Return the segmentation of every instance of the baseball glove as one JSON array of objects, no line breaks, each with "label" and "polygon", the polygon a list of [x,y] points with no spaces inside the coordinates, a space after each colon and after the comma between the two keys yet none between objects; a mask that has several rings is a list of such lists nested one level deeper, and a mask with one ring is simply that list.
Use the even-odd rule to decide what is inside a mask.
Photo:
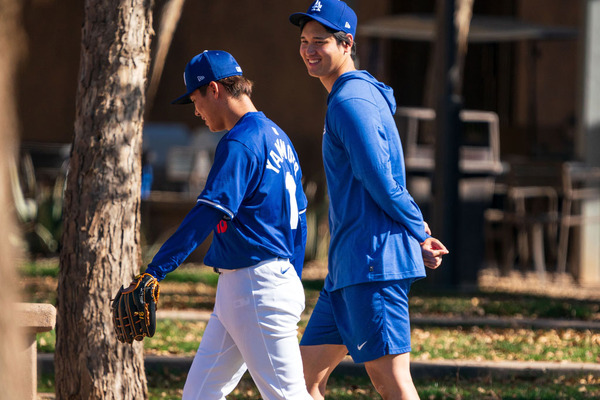
[{"label": "baseball glove", "polygon": [[133,343],[134,340],[141,341],[146,336],[151,337],[154,335],[156,326],[156,311],[158,304],[160,290],[158,280],[149,274],[145,273],[135,277],[128,288],[123,287],[117,293],[112,304],[112,315],[116,334],[119,341],[123,343]]}]

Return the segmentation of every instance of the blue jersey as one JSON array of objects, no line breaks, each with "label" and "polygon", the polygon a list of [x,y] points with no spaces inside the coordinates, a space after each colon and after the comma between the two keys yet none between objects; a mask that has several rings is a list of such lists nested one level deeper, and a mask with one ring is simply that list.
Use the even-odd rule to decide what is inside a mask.
[{"label": "blue jersey", "polygon": [[245,114],[236,125],[222,138],[217,147],[213,166],[209,174],[205,188],[198,198],[198,204],[205,204],[223,211],[226,216],[215,229],[211,246],[205,258],[205,264],[225,269],[232,269],[251,266],[263,260],[275,257],[292,258],[294,251],[294,236],[298,226],[299,214],[306,212],[307,202],[301,183],[302,175],[297,155],[287,135],[261,112]]},{"label": "blue jersey", "polygon": [[173,270],[213,231],[212,243],[204,260],[204,264],[224,269],[234,269],[252,266],[262,261],[278,257],[290,259],[300,277],[301,273],[306,237],[306,215],[307,200],[301,184],[302,175],[297,155],[287,135],[261,112],[252,112],[244,115],[231,130],[224,135],[216,148],[215,159],[204,189],[198,198],[196,206],[188,214],[176,232],[165,242],[145,271],[162,280],[168,272]]},{"label": "blue jersey", "polygon": [[396,107],[392,89],[378,81],[365,71],[351,71],[340,76],[335,82],[329,95],[322,149],[330,201],[329,210],[329,222],[331,239],[329,254],[329,271],[324,287],[331,291],[355,284],[369,282],[424,277],[425,272],[420,245],[427,237],[421,211],[406,189],[405,171],[402,146],[393,116]]}]

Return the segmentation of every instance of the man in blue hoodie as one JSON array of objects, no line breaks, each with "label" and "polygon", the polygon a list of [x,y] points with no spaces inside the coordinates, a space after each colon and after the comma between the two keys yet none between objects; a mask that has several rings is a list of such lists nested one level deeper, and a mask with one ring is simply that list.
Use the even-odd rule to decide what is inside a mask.
[{"label": "man in blue hoodie", "polygon": [[300,54],[310,75],[318,78],[329,93],[322,148],[330,202],[329,207],[330,244],[328,272],[324,287],[301,341],[305,378],[309,392],[316,399],[323,399],[328,376],[348,352],[356,362],[364,363],[373,384],[384,399],[417,399],[418,395],[411,378],[409,366],[410,330],[408,307],[408,293],[412,282],[426,276],[424,267],[437,268],[447,250],[441,242],[431,236],[420,210],[406,189],[406,181],[402,147],[394,118],[396,105],[392,89],[374,78],[368,72],[356,70],[353,59],[355,51],[356,14],[341,0],[315,0],[306,13],[291,14],[290,21],[301,28]]}]

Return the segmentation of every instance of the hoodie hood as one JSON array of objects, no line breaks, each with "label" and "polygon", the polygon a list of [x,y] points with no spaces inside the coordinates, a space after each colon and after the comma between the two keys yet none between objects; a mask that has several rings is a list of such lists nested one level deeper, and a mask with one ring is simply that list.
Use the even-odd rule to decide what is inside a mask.
[{"label": "hoodie hood", "polygon": [[363,70],[355,70],[343,74],[336,80],[328,97],[327,101],[328,105],[332,98],[334,98],[337,92],[341,90],[345,82],[356,79],[367,82],[375,87],[379,91],[386,101],[391,111],[392,115],[394,115],[396,111],[396,103],[392,88],[374,78],[371,74]]}]

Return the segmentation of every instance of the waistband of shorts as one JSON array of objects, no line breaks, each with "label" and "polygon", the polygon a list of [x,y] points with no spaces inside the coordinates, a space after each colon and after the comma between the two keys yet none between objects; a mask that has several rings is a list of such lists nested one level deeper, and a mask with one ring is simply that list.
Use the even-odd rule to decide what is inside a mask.
[{"label": "waistband of shorts", "polygon": [[267,263],[281,261],[287,262],[291,261],[287,258],[279,257],[275,257],[273,258],[261,261],[258,263],[254,265],[248,267],[232,269],[222,268],[213,267],[213,271],[218,274],[221,274],[225,272],[232,272],[243,269],[248,268],[253,268]]}]

